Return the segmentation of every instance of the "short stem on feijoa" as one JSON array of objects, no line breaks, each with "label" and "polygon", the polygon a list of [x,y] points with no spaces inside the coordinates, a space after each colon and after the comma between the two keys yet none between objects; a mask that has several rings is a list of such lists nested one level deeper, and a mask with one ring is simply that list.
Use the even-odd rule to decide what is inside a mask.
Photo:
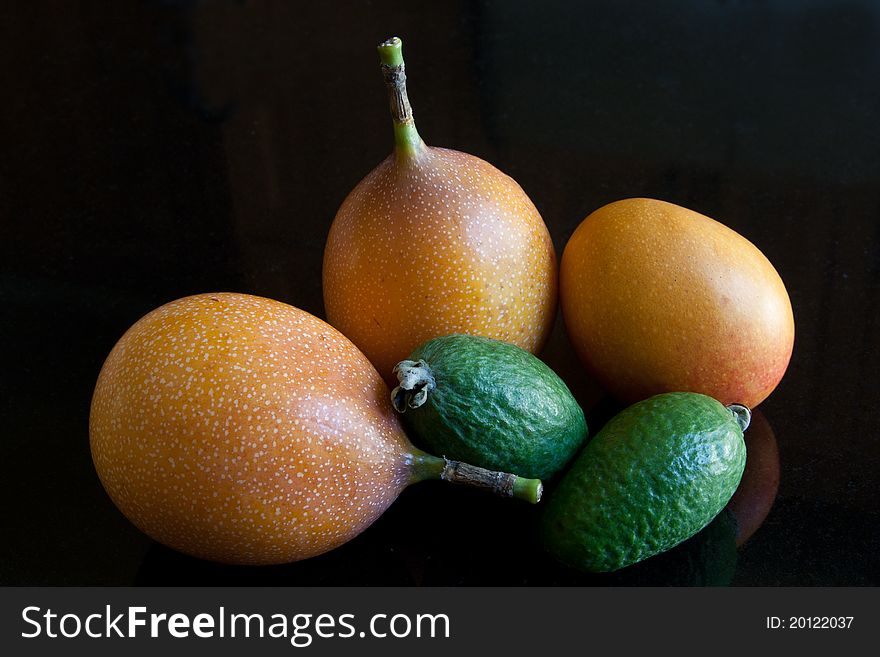
[{"label": "short stem on feijoa", "polygon": [[411,483],[432,479],[438,479],[452,483],[467,485],[483,489],[503,497],[521,499],[534,504],[540,501],[543,491],[543,486],[540,480],[520,477],[514,474],[494,471],[453,460],[434,456],[417,450],[413,450]]},{"label": "short stem on feijoa", "polygon": [[406,160],[415,157],[425,146],[416,129],[411,106],[407,95],[405,66],[402,54],[402,40],[397,37],[392,37],[378,46],[380,65],[388,93],[393,122],[395,145],[395,152],[398,158]]},{"label": "short stem on feijoa", "polygon": [[736,421],[739,425],[742,432],[746,431],[750,424],[751,418],[751,412],[749,408],[743,405],[737,404],[731,404],[726,407],[733,415]]},{"label": "short stem on feijoa", "polygon": [[407,408],[414,409],[418,408],[424,404],[436,386],[435,376],[426,361],[421,359],[417,361],[403,360],[396,364],[392,371],[398,378],[399,385],[393,389],[391,396],[393,407],[400,413],[406,412]]}]

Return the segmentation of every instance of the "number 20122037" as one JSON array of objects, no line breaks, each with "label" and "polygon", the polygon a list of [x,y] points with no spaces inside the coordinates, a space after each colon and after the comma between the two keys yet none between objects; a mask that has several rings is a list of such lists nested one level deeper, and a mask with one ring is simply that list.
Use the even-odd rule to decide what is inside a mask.
[{"label": "number 20122037", "polygon": [[766,619],[766,629],[849,629],[853,622],[854,616],[793,616],[786,618],[775,616],[768,616]]}]

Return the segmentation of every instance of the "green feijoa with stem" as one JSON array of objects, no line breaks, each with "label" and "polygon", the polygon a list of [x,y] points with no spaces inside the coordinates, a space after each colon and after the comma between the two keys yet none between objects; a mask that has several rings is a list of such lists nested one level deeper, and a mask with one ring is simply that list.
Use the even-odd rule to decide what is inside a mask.
[{"label": "green feijoa with stem", "polygon": [[587,438],[587,427],[583,411],[564,382],[542,361],[524,349],[502,341],[479,336],[455,334],[435,338],[424,343],[394,368],[400,383],[391,394],[394,407],[401,413],[412,440],[424,449],[486,468],[506,470],[524,477],[546,479],[556,474],[575,454]]},{"label": "green feijoa with stem", "polygon": [[586,572],[605,572],[620,569],[667,550],[698,533],[726,506],[741,480],[746,457],[743,435],[751,417],[748,408],[738,405],[725,406],[714,399],[697,393],[679,392],[658,395],[630,406],[609,421],[582,451],[550,496],[542,518],[542,539],[547,550],[561,562]]}]

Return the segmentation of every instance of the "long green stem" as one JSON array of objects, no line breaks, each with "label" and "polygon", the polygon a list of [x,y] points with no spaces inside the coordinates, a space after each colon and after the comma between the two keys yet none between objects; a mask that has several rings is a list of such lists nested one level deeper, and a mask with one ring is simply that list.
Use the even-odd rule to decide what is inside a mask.
[{"label": "long green stem", "polygon": [[438,479],[454,483],[468,485],[487,490],[503,497],[512,497],[524,500],[534,504],[540,501],[543,491],[541,480],[524,478],[513,474],[494,471],[460,462],[434,456],[417,450],[413,450],[412,475],[412,483],[430,479]]},{"label": "long green stem", "polygon": [[395,152],[402,158],[410,158],[416,156],[425,146],[416,129],[411,106],[407,96],[405,66],[402,54],[402,40],[397,37],[392,37],[378,46],[380,65],[388,92],[393,123],[395,146]]}]

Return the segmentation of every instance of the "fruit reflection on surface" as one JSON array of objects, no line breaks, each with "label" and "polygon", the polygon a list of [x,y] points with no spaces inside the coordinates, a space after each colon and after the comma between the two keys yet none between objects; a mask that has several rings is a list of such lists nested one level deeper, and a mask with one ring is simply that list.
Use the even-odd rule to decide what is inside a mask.
[{"label": "fruit reflection on surface", "polygon": [[395,141],[395,151],[362,180],[345,199],[332,224],[325,249],[323,267],[323,294],[328,321],[353,341],[367,355],[390,386],[397,385],[391,369],[404,356],[430,338],[455,333],[482,335],[510,342],[535,353],[543,346],[554,320],[557,291],[556,256],[549,233],[535,206],[515,181],[481,159],[458,151],[426,146],[417,133],[406,92],[400,39],[392,39],[378,47],[391,102]]},{"label": "fruit reflection on surface", "polygon": [[735,536],[737,524],[729,510],[724,509],[705,528],[689,539],[667,551],[623,569],[593,577],[592,583],[620,586],[729,586],[734,579],[738,558]]},{"label": "fruit reflection on surface", "polygon": [[375,521],[409,483],[434,478],[471,483],[533,501],[540,497],[540,482],[490,472],[425,454],[411,446],[391,405],[389,390],[365,356],[334,328],[308,313],[280,302],[242,294],[220,293],[185,297],[154,310],[129,329],[112,350],[100,373],[92,401],[89,432],[94,463],[105,489],[122,512],[141,530],[163,544],[200,558],[238,564],[284,563],[318,555],[345,543]]},{"label": "fruit reflection on surface", "polygon": [[428,451],[488,468],[543,479],[551,478],[571,459],[587,438],[587,425],[581,408],[563,381],[540,359],[515,345],[479,336],[451,335],[432,339],[420,346],[395,368],[400,383],[392,393],[394,406],[399,411],[414,443]]},{"label": "fruit reflection on surface", "polygon": [[667,391],[696,391],[713,397],[726,404],[737,403],[754,408],[774,390],[787,368],[793,347],[794,325],[790,301],[782,280],[767,258],[744,237],[708,217],[676,205],[652,199],[637,198],[618,201],[596,210],[579,225],[563,251],[560,275],[560,300],[567,331],[581,360],[607,390],[623,401],[631,402]]},{"label": "fruit reflection on surface", "polygon": [[583,450],[549,497],[541,529],[548,552],[567,565],[586,572],[606,572],[620,569],[671,548],[699,532],[725,507],[739,484],[746,459],[743,431],[749,420],[749,409],[736,405],[726,407],[709,397],[695,393],[664,393],[635,404],[612,418]]},{"label": "fruit reflection on surface", "polygon": [[729,502],[728,508],[737,519],[737,545],[743,545],[765,521],[775,501],[780,481],[780,465],[778,447],[774,432],[765,415],[759,410],[755,410],[752,415],[752,421],[744,437],[747,453],[746,465],[740,485]]},{"label": "fruit reflection on surface", "polygon": [[[372,527],[338,549],[308,560],[259,568],[219,564],[193,558],[154,543],[145,556],[134,584],[146,586],[188,585],[343,586],[696,586],[728,585],[734,576],[737,559],[734,518],[726,509],[698,534],[666,552],[611,573],[583,573],[564,566],[547,554],[537,539],[541,505],[508,504],[487,495],[473,495],[465,489],[430,483],[407,490]],[[456,517],[456,532],[439,531],[435,523],[413,523],[413,516]],[[510,527],[516,527],[517,540],[509,541]]]}]

